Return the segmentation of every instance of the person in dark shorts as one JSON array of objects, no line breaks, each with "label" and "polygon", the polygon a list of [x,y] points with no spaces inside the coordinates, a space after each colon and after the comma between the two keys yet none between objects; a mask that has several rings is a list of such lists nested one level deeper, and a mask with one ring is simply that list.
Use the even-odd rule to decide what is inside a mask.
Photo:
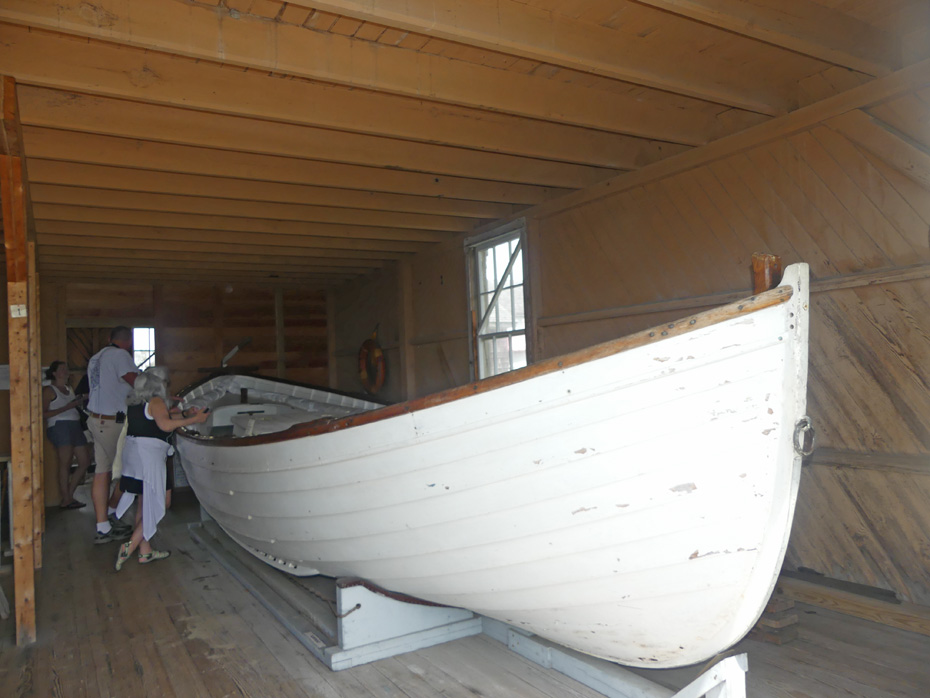
[{"label": "person in dark shorts", "polygon": [[[46,433],[49,440],[55,446],[58,458],[58,480],[61,509],[74,509],[83,508],[86,504],[73,498],[76,487],[82,482],[90,463],[90,450],[81,425],[79,409],[84,403],[84,398],[76,396],[68,383],[70,372],[65,361],[53,361],[46,372],[46,377],[52,383],[42,389],[43,407],[43,416],[46,420]],[[76,456],[78,465],[74,473],[70,472],[72,461]]]}]

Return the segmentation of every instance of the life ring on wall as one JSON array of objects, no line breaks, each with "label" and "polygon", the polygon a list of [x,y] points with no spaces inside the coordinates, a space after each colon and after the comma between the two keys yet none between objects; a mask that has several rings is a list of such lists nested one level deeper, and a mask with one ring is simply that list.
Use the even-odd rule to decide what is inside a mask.
[{"label": "life ring on wall", "polygon": [[369,394],[376,394],[384,385],[386,374],[386,365],[383,352],[377,341],[377,329],[372,335],[362,343],[358,355],[358,367],[359,377],[364,388]]}]

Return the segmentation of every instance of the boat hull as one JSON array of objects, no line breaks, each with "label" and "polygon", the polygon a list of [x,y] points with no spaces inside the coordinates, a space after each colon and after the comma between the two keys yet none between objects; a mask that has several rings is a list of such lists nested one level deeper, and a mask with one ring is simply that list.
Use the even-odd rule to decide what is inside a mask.
[{"label": "boat hull", "polygon": [[203,507],[234,539],[265,560],[292,573],[361,577],[388,589],[438,603],[467,608],[583,652],[629,665],[659,668],[698,663],[737,642],[756,621],[773,588],[787,545],[800,471],[794,427],[804,415],[807,365],[807,278],[804,264],[787,269],[788,300],[657,341],[560,368],[475,394],[304,437],[256,442],[181,436],[178,447],[186,473]]}]

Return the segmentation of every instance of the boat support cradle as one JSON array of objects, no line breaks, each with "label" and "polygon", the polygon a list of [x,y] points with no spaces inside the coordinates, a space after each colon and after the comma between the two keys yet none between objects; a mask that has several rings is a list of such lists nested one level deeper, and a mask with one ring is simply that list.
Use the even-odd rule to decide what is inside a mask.
[{"label": "boat support cradle", "polygon": [[687,685],[676,692],[613,663],[576,652],[504,623],[461,609],[407,602],[378,593],[361,584],[321,577],[297,578],[269,566],[241,548],[214,521],[189,524],[192,538],[203,547],[317,658],[334,671],[345,669],[483,632],[521,656],[542,666],[559,672],[611,698],[746,698],[745,678],[747,659],[745,654],[728,657],[714,664]]}]

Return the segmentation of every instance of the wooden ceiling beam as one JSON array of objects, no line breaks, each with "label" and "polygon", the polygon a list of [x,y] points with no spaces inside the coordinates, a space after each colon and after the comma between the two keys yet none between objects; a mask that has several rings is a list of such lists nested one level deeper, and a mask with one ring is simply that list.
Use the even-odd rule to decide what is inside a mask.
[{"label": "wooden ceiling beam", "polygon": [[607,27],[582,21],[517,0],[319,0],[304,0],[319,9],[518,56],[532,60],[575,69],[759,113],[774,115],[786,112],[790,103],[784,96],[738,76],[721,61],[695,53],[686,64],[680,62],[671,47],[658,48],[645,37],[628,35]]},{"label": "wooden ceiling beam", "polygon": [[233,281],[282,280],[298,283],[303,281],[331,283],[343,281],[352,277],[348,275],[310,274],[279,274],[275,272],[256,272],[224,270],[196,269],[189,270],[185,269],[170,270],[166,269],[127,269],[116,266],[101,265],[86,267],[80,270],[75,270],[69,265],[48,265],[39,267],[39,272],[44,278],[48,276],[63,277],[86,282],[88,273],[110,281],[115,276],[135,282],[143,280]]},{"label": "wooden ceiling beam", "polygon": [[322,162],[293,158],[200,148],[27,126],[22,129],[30,158],[36,157],[94,164],[129,167],[162,171],[259,180],[423,196],[447,197],[518,204],[534,204],[567,193],[572,190],[454,177],[446,177],[376,168]]},{"label": "wooden ceiling beam", "polygon": [[451,233],[442,231],[334,224],[247,218],[230,216],[187,214],[159,211],[144,211],[51,204],[36,204],[34,208],[37,221],[65,221],[165,228],[178,228],[200,230],[214,230],[273,234],[306,237],[395,241],[426,243],[444,242],[453,238]]},{"label": "wooden ceiling beam", "polygon": [[424,250],[430,243],[408,242],[403,241],[318,237],[294,235],[183,228],[163,228],[154,226],[37,220],[36,227],[39,243],[43,241],[42,233],[54,233],[58,235],[109,237],[114,239],[113,247],[124,247],[124,239],[142,239],[147,238],[169,240],[178,243],[177,248],[183,250],[188,242],[230,243],[282,247],[301,247],[317,249],[347,251],[354,250],[386,253],[386,258],[398,258],[404,253],[414,253]]},{"label": "wooden ceiling beam", "polygon": [[819,60],[877,77],[887,74],[902,67],[901,51],[895,37],[839,11],[810,0],[683,0],[634,0],[643,4],[815,58]]},{"label": "wooden ceiling beam", "polygon": [[468,232],[475,224],[474,219],[383,211],[371,211],[329,207],[236,200],[206,197],[118,191],[85,187],[37,184],[32,187],[33,199],[36,203],[161,212],[230,216],[259,219],[268,219],[349,225],[420,229],[453,232]]},{"label": "wooden ceiling beam", "polygon": [[40,260],[61,259],[70,259],[74,263],[84,263],[76,260],[92,259],[102,259],[129,262],[152,260],[193,262],[197,263],[248,264],[264,268],[290,268],[311,271],[340,271],[348,273],[366,273],[382,266],[380,263],[363,260],[337,259],[323,259],[298,255],[286,255],[227,253],[210,252],[209,256],[189,250],[183,252],[173,251],[168,254],[160,250],[133,249],[91,248],[72,247],[60,245],[39,245],[39,256]]},{"label": "wooden ceiling beam", "polygon": [[95,254],[110,251],[132,255],[136,252],[156,251],[170,255],[188,252],[192,254],[211,255],[232,254],[286,256],[308,258],[328,263],[348,262],[377,268],[383,266],[385,261],[397,259],[403,256],[390,252],[363,250],[345,250],[277,245],[273,246],[251,243],[186,240],[182,247],[176,240],[139,237],[121,239],[119,246],[114,245],[113,235],[97,236],[93,234],[95,228],[89,225],[84,228],[85,234],[74,234],[73,230],[67,230],[61,234],[52,232],[55,226],[49,226],[49,232],[42,232],[38,238],[39,248],[60,247],[72,250],[77,254],[83,249]]},{"label": "wooden ceiling beam", "polygon": [[[728,132],[757,123],[761,116],[729,110],[723,115],[702,115],[664,132],[660,122],[637,137],[560,124],[386,94],[270,75],[265,71],[233,69],[213,62],[188,60],[164,54],[0,23],[4,69],[23,83],[141,101],[366,134],[558,161],[622,169],[632,162],[638,166],[659,160],[684,148],[654,138],[698,146]],[[618,126],[624,124],[624,113],[615,114]]]},{"label": "wooden ceiling beam", "polygon": [[[747,85],[735,90],[721,86],[694,66],[686,66],[678,78],[670,80],[661,74],[633,71],[622,77],[679,95],[658,100],[661,106],[635,92],[596,90],[536,75],[504,70],[407,49],[240,15],[234,17],[224,8],[211,9],[191,3],[131,2],[124,0],[97,0],[91,13],[83,0],[5,0],[0,6],[0,20],[209,61],[370,90],[613,132],[685,143],[686,134],[695,132],[695,124],[710,129],[721,104],[771,116],[786,112],[790,101],[780,97],[773,100],[770,86]],[[607,28],[598,44],[614,50],[627,38]],[[662,68],[663,73],[674,69],[677,60]],[[650,54],[648,64],[659,58]]]},{"label": "wooden ceiling beam", "polygon": [[[279,287],[304,290],[324,290],[339,285],[344,280],[284,279],[273,277],[252,277],[241,279],[232,274],[226,274],[215,277],[205,278],[194,273],[173,273],[170,278],[160,275],[154,275],[141,278],[137,275],[115,270],[107,273],[106,278],[101,278],[98,282],[118,286],[146,281],[153,282],[170,280],[174,284],[180,283],[193,285],[202,284],[243,283],[249,286],[260,286]],[[65,283],[87,281],[70,270],[43,270],[42,278],[47,282]],[[82,324],[87,321],[81,319]]]},{"label": "wooden ceiling beam", "polygon": [[[299,158],[318,161],[388,168],[398,170],[546,186],[579,189],[620,173],[617,169],[594,167],[449,147],[317,128],[102,97],[95,97],[45,88],[26,86],[20,89],[21,120],[24,125],[63,129],[176,144]],[[631,162],[626,170],[637,166]]]},{"label": "wooden ceiling beam", "polygon": [[31,181],[65,186],[82,185],[104,190],[164,194],[187,195],[191,192],[223,200],[313,205],[360,210],[398,212],[492,220],[514,214],[522,207],[517,205],[398,194],[390,194],[304,185],[135,169],[42,159],[31,156],[29,160]]},{"label": "wooden ceiling beam", "polygon": [[[248,275],[252,274],[266,276],[270,274],[276,274],[282,277],[303,278],[350,278],[366,271],[355,272],[344,269],[325,269],[309,268],[301,269],[292,267],[239,264],[225,262],[176,260],[117,260],[100,258],[96,260],[82,260],[81,271],[121,269],[128,271],[151,272],[175,271],[234,272]],[[39,269],[67,269],[75,266],[72,257],[47,257],[38,261]]]}]

